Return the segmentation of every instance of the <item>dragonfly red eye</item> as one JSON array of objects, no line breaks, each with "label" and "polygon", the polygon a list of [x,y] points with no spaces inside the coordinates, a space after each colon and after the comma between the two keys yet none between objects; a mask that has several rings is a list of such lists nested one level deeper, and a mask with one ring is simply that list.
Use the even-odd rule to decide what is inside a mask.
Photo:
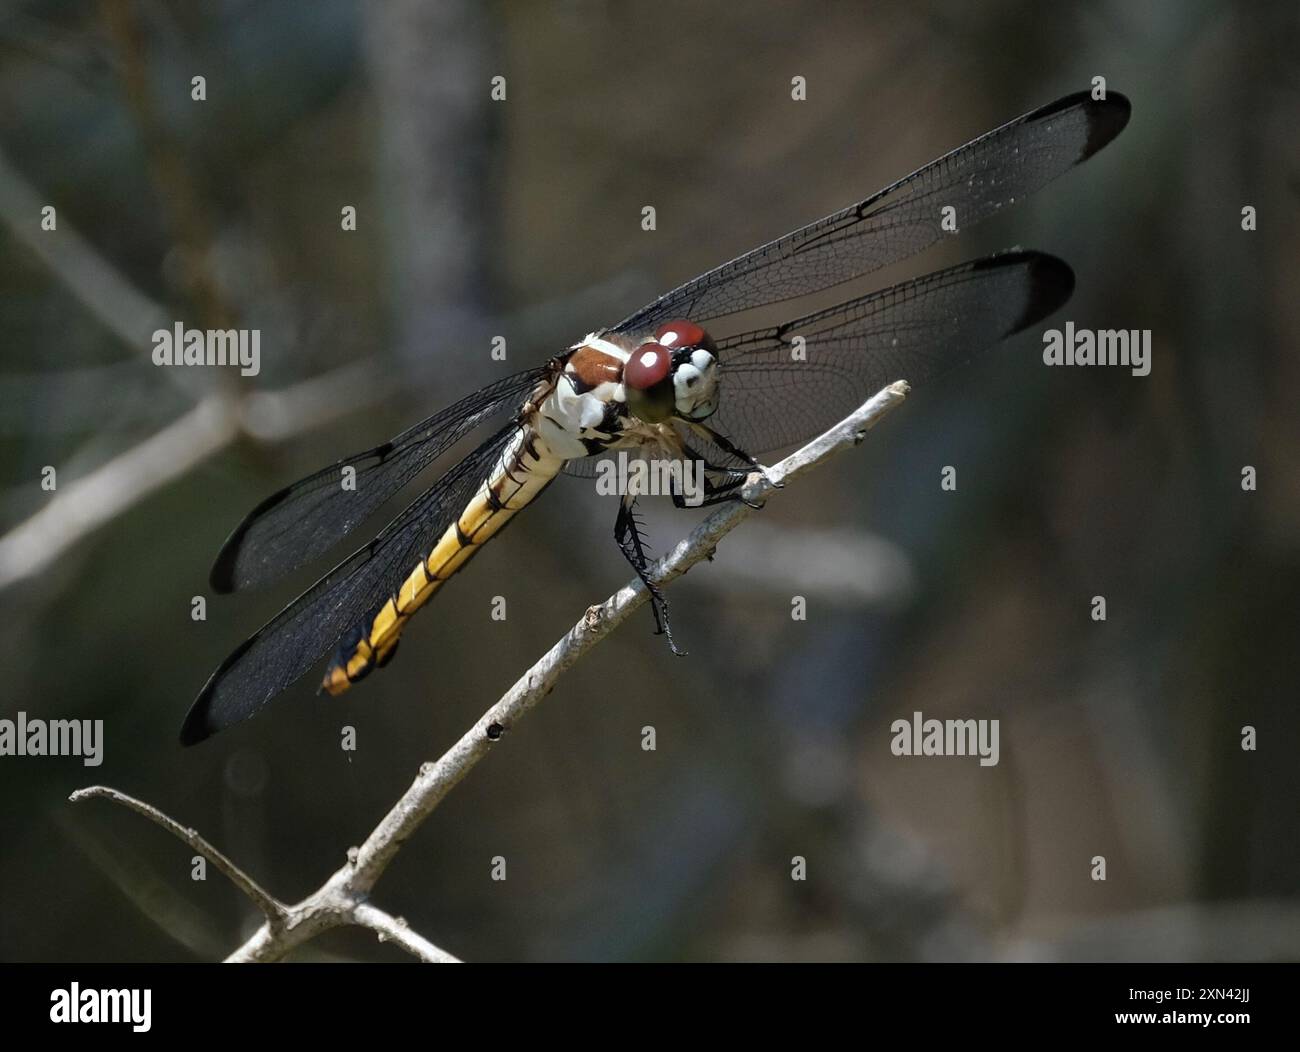
[{"label": "dragonfly red eye", "polygon": [[656,342],[649,342],[636,347],[624,368],[623,377],[625,385],[635,390],[647,391],[665,380],[671,371],[672,356],[668,348]]},{"label": "dragonfly red eye", "polygon": [[684,319],[677,319],[661,325],[655,332],[655,339],[666,348],[677,349],[683,347],[708,347],[709,338],[704,329],[692,322]]}]

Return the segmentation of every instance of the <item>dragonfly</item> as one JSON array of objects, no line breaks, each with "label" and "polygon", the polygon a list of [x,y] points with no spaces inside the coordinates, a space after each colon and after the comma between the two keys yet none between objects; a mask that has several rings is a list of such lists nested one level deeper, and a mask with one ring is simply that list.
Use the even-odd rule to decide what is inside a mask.
[{"label": "dragonfly", "polygon": [[[609,328],[596,330],[538,367],[497,380],[372,449],[341,460],[268,497],[246,516],[222,546],[209,576],[215,592],[229,593],[261,586],[323,555],[470,433],[491,429],[478,447],[450,467],[367,543],[348,555],[235,650],[209,677],[187,714],[180,736],[186,746],[251,717],[328,656],[320,691],[339,695],[393,659],[407,622],[483,547],[564,473],[592,476],[596,460],[618,452],[692,462],[702,467],[704,505],[744,499],[743,482],[762,466],[756,457],[817,436],[891,381],[924,382],[1046,318],[1069,300],[1075,280],[1068,264],[1044,252],[1013,250],[975,259],[803,314],[785,308],[787,320],[716,338],[730,317],[799,300],[897,263],[950,236],[953,217],[961,230],[1018,202],[1105,147],[1129,122],[1130,103],[1115,91],[1100,99],[1082,91],[1031,111],[942,156],[873,195],[739,256],[673,289]],[[620,499],[614,529],[616,543],[649,592],[655,625],[675,653],[666,600],[653,578],[632,495]]]}]

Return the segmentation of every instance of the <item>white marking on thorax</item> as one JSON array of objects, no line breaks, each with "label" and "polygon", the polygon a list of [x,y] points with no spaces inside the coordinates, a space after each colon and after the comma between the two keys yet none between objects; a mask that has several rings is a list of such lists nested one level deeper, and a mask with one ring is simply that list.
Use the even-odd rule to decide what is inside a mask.
[{"label": "white marking on thorax", "polygon": [[603,434],[594,430],[603,422],[607,400],[611,395],[612,384],[602,384],[590,391],[580,394],[575,389],[569,376],[562,373],[557,379],[552,392],[545,397],[537,409],[534,424],[540,440],[549,452],[562,459],[572,459],[588,456],[588,450],[581,439],[598,437]]},{"label": "white marking on thorax", "polygon": [[625,365],[631,356],[631,351],[610,340],[604,338],[595,333],[591,333],[573,345],[571,349],[575,350],[584,346],[591,347],[598,350]]}]

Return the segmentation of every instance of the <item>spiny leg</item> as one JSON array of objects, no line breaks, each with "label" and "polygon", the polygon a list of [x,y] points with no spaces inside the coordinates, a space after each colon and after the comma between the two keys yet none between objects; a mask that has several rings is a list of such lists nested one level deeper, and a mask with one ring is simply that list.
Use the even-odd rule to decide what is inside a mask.
[{"label": "spiny leg", "polygon": [[730,466],[717,465],[710,462],[700,453],[689,445],[683,442],[682,447],[684,454],[683,463],[697,462],[702,465],[704,472],[727,476],[728,484],[742,482],[748,477],[749,469],[743,469]]},{"label": "spiny leg", "polygon": [[679,649],[673,640],[668,615],[667,602],[657,584],[652,581],[647,571],[648,561],[641,540],[638,525],[634,515],[635,496],[624,495],[621,499],[615,526],[615,539],[625,557],[632,566],[650,594],[657,634],[665,635],[673,653],[678,656],[684,656],[686,652]]},{"label": "spiny leg", "polygon": [[782,488],[784,483],[771,480],[768,476],[766,467],[750,454],[736,446],[723,435],[702,423],[693,421],[688,425],[692,430],[706,438],[723,451],[745,463],[752,469],[758,471],[773,488]]},{"label": "spiny leg", "polygon": [[674,482],[670,491],[674,505],[680,509],[707,507],[729,501],[739,501],[756,510],[763,507],[762,503],[747,499],[743,494],[737,491],[748,478],[748,472],[742,472],[739,478],[732,478],[725,482],[716,484],[705,478],[702,499],[692,504],[687,501],[683,492]]},{"label": "spiny leg", "polygon": [[744,483],[749,475],[749,471],[735,468],[718,466],[710,463],[688,445],[682,445],[688,461],[694,461],[702,464],[705,471],[725,475],[725,481],[716,483],[706,476],[703,481],[703,499],[693,504],[688,503],[682,490],[674,477],[670,485],[670,492],[674,505],[679,508],[696,507],[706,507],[727,501],[740,501],[752,508],[757,509],[762,507],[761,503],[746,499],[743,495],[734,491]]},{"label": "spiny leg", "polygon": [[764,508],[763,502],[748,499],[741,493],[735,491],[746,481],[742,479],[737,481],[727,483],[717,486],[707,483],[705,489],[706,497],[696,507],[707,507],[730,501],[737,501],[743,503],[749,508],[757,510]]}]

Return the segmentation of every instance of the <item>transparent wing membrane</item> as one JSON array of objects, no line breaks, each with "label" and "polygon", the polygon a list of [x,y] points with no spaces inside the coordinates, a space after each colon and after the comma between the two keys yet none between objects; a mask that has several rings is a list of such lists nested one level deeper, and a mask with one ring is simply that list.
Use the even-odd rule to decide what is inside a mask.
[{"label": "transparent wing membrane", "polygon": [[686,283],[628,317],[614,328],[618,333],[643,334],[671,318],[684,317],[708,328],[713,320],[745,310],[815,293],[910,257],[949,235],[941,229],[942,207],[954,207],[961,230],[1036,191],[1106,145],[1125,127],[1131,111],[1128,99],[1113,91],[1105,101],[1095,101],[1086,93],[1071,95],[1024,115],[943,156],[874,195],[749,252]]},{"label": "transparent wing membrane", "polygon": [[[516,412],[530,391],[548,374],[546,366],[509,376],[460,400],[380,446],[339,461],[274,494],[255,508],[226,540],[211,570],[210,582],[218,592],[230,592],[268,583],[327,552],[453,445],[488,420],[504,412]],[[343,488],[342,471],[347,466],[356,470],[355,489]]]},{"label": "transparent wing membrane", "polygon": [[[1067,301],[1073,288],[1073,273],[1063,261],[1042,253],[1014,251],[967,263],[880,290],[779,326],[752,331],[717,342],[723,397],[709,425],[751,454],[779,449],[813,437],[847,415],[887,383],[902,379],[916,385],[967,360],[976,353],[1048,316]],[[802,350],[796,355],[796,337],[803,339]],[[717,450],[720,464],[730,459]]]},{"label": "transparent wing membrane", "polygon": [[514,422],[491,437],[442,476],[439,481],[387,525],[376,538],[338,564],[237,649],[211,676],[190,709],[182,730],[181,742],[191,745],[232,724],[248,718],[297,680],[339,643],[342,636],[373,614],[397,589],[435,541],[461,512],[519,428]]}]

